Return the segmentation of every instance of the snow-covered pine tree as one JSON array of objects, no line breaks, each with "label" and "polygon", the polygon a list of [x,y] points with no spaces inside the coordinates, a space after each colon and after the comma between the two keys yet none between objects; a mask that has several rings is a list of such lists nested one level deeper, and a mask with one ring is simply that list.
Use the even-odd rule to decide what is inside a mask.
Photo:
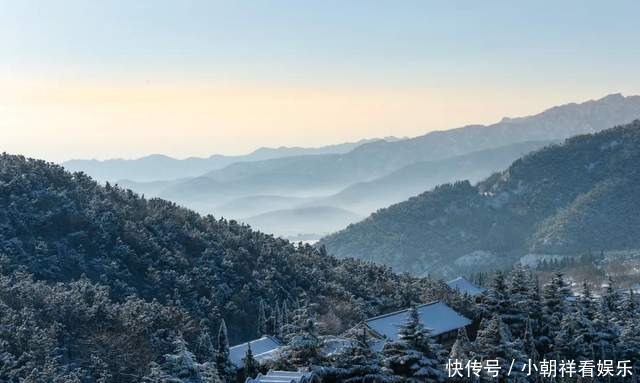
[{"label": "snow-covered pine tree", "polygon": [[219,375],[224,383],[235,381],[236,369],[230,359],[229,345],[227,328],[224,319],[222,319],[218,334],[216,358],[216,366]]},{"label": "snow-covered pine tree", "polygon": [[613,278],[610,275],[608,278],[607,285],[602,295],[602,298],[607,307],[610,314],[615,317],[620,308],[621,298],[620,294],[615,285]]},{"label": "snow-covered pine tree", "polygon": [[485,294],[482,306],[482,316],[485,318],[490,318],[496,314],[501,315],[505,313],[509,303],[507,296],[507,287],[504,274],[502,271],[497,271],[491,282],[489,288]]},{"label": "snow-covered pine tree", "polygon": [[583,283],[581,292],[579,297],[577,301],[577,309],[581,311],[584,316],[592,322],[595,318],[596,311],[595,302],[589,283],[585,281]]},{"label": "snow-covered pine tree", "polygon": [[489,320],[485,321],[485,327],[481,328],[475,340],[472,345],[471,358],[478,360],[498,360],[500,366],[510,366],[513,359],[515,362],[511,375],[507,376],[508,370],[503,368],[500,372],[500,380],[512,382],[524,381],[524,376],[521,372],[521,368],[525,359],[522,342],[513,341],[510,332],[508,328],[501,319],[500,315],[496,314]]},{"label": "snow-covered pine tree", "polygon": [[199,334],[197,341],[197,346],[196,351],[199,357],[202,362],[214,362],[216,355],[216,351],[208,331],[206,328]]},{"label": "snow-covered pine tree", "polygon": [[540,359],[536,343],[531,319],[527,319],[525,326],[525,332],[522,339],[523,350],[527,358],[533,362],[533,363],[537,363]]},{"label": "snow-covered pine tree", "polygon": [[561,322],[559,331],[557,331],[551,353],[556,360],[583,360],[592,359],[591,349],[594,334],[592,324],[587,318],[583,316],[580,310],[575,310],[565,314]]},{"label": "snow-covered pine tree", "polygon": [[207,362],[200,365],[200,378],[202,383],[222,383],[222,382],[218,374],[216,366],[214,362]]},{"label": "snow-covered pine tree", "polygon": [[[281,328],[285,328],[289,323],[289,318],[290,314],[288,310],[287,301],[288,300],[284,299],[282,304],[281,311]],[[280,334],[281,337],[284,334]]]},{"label": "snow-covered pine tree", "polygon": [[273,310],[272,309],[271,321],[273,328],[273,334],[278,337],[283,338],[287,335],[283,333],[282,318],[279,304],[276,300]]},{"label": "snow-covered pine tree", "polygon": [[457,360],[465,364],[470,358],[471,349],[471,345],[466,328],[462,328],[458,329],[456,341],[454,343],[449,354],[449,360]]},{"label": "snow-covered pine tree", "polygon": [[258,309],[257,328],[257,336],[258,338],[269,334],[267,319],[265,309],[265,305],[263,300],[261,299],[259,303]]},{"label": "snow-covered pine tree", "polygon": [[310,312],[310,306],[306,304],[295,310],[290,324],[283,328],[287,335],[286,337],[287,343],[285,354],[288,355],[288,362],[294,367],[305,367],[317,362],[319,354],[319,349],[320,343],[318,338],[316,321],[312,316]]},{"label": "snow-covered pine tree", "polygon": [[173,343],[174,353],[164,355],[162,363],[158,364],[152,364],[150,373],[145,377],[144,381],[152,382],[173,383],[192,382],[197,383],[201,383],[201,367],[198,363],[193,353],[188,350],[187,345],[180,333],[174,337]]},{"label": "snow-covered pine tree", "polygon": [[551,351],[555,337],[560,328],[560,325],[567,308],[567,299],[570,293],[566,284],[562,273],[555,273],[551,280],[543,286],[542,299],[542,306],[540,335],[537,343],[540,347],[543,354],[547,352]]},{"label": "snow-covered pine tree", "polygon": [[348,383],[366,383],[375,382],[386,383],[399,382],[400,378],[393,375],[388,371],[383,370],[381,363],[377,355],[367,346],[360,341],[358,333],[350,333],[349,335],[355,337],[352,346],[337,355],[332,363],[332,369],[323,369],[327,372],[326,376],[327,380],[332,381]]},{"label": "snow-covered pine tree", "polygon": [[625,321],[630,320],[635,317],[638,317],[640,314],[638,311],[638,302],[636,294],[633,289],[629,289],[629,290],[622,305],[622,309],[621,316]]},{"label": "snow-covered pine tree", "polygon": [[618,355],[618,359],[622,360],[624,359],[633,361],[632,362],[638,369],[639,374],[640,372],[640,318],[636,315],[628,320],[620,335],[617,346]]},{"label": "snow-covered pine tree", "polygon": [[383,349],[384,365],[396,375],[403,377],[406,382],[443,382],[447,376],[444,370],[444,357],[442,348],[433,341],[428,330],[423,327],[420,321],[419,314],[414,305],[409,309],[406,321],[398,329],[398,341],[387,343]]},{"label": "snow-covered pine tree", "polygon": [[526,322],[530,315],[531,305],[529,289],[529,277],[525,269],[521,267],[516,267],[510,274],[507,290],[506,298],[508,303],[502,316],[502,319],[509,327],[513,336],[522,337],[524,334]]},{"label": "snow-covered pine tree", "polygon": [[540,284],[538,276],[534,273],[530,273],[529,276],[529,290],[528,288],[529,295],[528,299],[530,303],[529,315],[530,325],[532,330],[531,334],[536,337],[540,329],[542,314],[541,310],[542,302],[540,288]]},{"label": "snow-covered pine tree", "polygon": [[600,298],[599,309],[596,313],[593,323],[594,334],[593,335],[593,352],[595,358],[604,359],[615,359],[616,353],[615,346],[619,332],[619,328],[613,320],[611,312],[609,311],[610,303],[604,296]]},{"label": "snow-covered pine tree", "polygon": [[250,341],[247,345],[247,350],[244,358],[243,359],[244,369],[244,373],[245,377],[250,378],[255,378],[259,371],[259,367],[258,363],[254,357],[251,347]]}]

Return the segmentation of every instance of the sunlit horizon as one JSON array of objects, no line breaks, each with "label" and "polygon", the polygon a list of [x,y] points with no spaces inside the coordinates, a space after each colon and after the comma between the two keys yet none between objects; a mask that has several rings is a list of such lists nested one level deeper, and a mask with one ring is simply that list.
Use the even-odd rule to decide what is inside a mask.
[{"label": "sunlit horizon", "polygon": [[612,93],[639,94],[640,36],[634,28],[638,5],[632,1],[619,8],[597,2],[540,2],[516,5],[508,2],[482,3],[468,2],[465,6],[427,2],[324,2],[320,4],[285,2],[276,6],[268,2],[235,3],[196,1],[182,3],[113,1],[94,3],[71,0],[37,5],[0,0],[0,116],[1,150],[57,162],[77,158],[137,158],[152,154],[163,154],[178,158],[244,154],[261,147],[299,146],[314,147],[388,136],[410,137],[471,124],[491,124],[503,118],[535,114],[555,105],[598,99]]}]

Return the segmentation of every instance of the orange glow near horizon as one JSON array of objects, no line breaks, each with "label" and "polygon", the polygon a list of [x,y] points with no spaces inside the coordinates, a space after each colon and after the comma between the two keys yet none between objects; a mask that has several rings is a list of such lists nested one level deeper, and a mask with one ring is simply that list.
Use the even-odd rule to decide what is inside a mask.
[{"label": "orange glow near horizon", "polygon": [[471,123],[489,123],[497,121],[507,113],[512,116],[536,113],[551,105],[574,100],[558,94],[553,101],[539,93],[518,94],[514,91],[493,92],[477,89],[436,88],[432,89],[361,87],[283,85],[270,83],[233,85],[210,82],[173,82],[151,83],[128,81],[38,80],[14,79],[0,79],[0,127],[3,137],[1,150],[58,161],[74,158],[130,158],[152,153],[162,153],[178,157],[245,153],[261,146],[317,146],[372,137],[420,135],[432,130],[448,129]]}]

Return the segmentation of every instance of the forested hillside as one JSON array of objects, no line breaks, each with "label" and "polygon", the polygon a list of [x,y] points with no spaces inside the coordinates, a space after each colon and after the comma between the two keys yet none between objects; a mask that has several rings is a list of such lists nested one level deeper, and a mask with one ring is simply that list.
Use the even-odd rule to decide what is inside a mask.
[{"label": "forested hillside", "polygon": [[376,212],[367,219],[321,241],[331,253],[341,257],[353,257],[381,262],[402,271],[447,273],[454,269],[503,266],[521,256],[531,253],[574,254],[578,252],[640,248],[640,121],[631,124],[594,134],[578,136],[567,140],[564,144],[549,147],[517,160],[506,170],[491,177],[475,186],[466,181],[443,185],[401,203]]},{"label": "forested hillside", "polygon": [[97,381],[100,376],[112,376],[101,381],[137,381],[149,372],[149,364],[175,348],[176,339],[183,339],[199,360],[206,360],[208,350],[201,343],[226,320],[232,342],[256,337],[258,333],[258,307],[294,307],[300,302],[316,303],[320,309],[319,315],[332,317],[334,328],[344,328],[368,316],[419,301],[437,298],[444,290],[444,286],[427,279],[416,279],[391,273],[389,269],[351,260],[338,260],[308,246],[298,246],[231,221],[201,216],[163,200],[142,198],[130,191],[110,186],[101,186],[82,173],[69,173],[59,166],[18,156],[3,154],[0,160],[0,381],[18,382],[28,377],[34,382],[47,381],[51,378],[77,376],[82,381]]}]

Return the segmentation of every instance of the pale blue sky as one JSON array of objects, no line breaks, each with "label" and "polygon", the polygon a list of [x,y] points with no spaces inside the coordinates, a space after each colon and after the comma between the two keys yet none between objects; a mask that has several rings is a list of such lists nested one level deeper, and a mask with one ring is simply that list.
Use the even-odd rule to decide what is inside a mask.
[{"label": "pale blue sky", "polygon": [[[179,156],[226,152],[243,152],[260,145],[315,145],[379,135],[412,135],[474,122],[488,123],[502,116],[532,113],[553,104],[601,97],[611,92],[640,93],[640,32],[637,27],[640,2],[632,1],[248,1],[0,1],[0,80],[6,89],[0,96],[0,131],[10,132],[7,150],[54,159],[79,156],[110,157],[162,152]],[[112,93],[137,94],[146,83],[154,87],[151,93],[184,92],[182,99],[193,99],[198,94],[209,101],[196,110],[181,106],[161,118],[155,109],[167,114],[167,105],[142,95],[109,108]],[[33,143],[34,138],[54,132],[78,134],[78,145],[62,142],[57,146]],[[157,141],[144,140],[152,128],[161,133]],[[226,105],[220,113],[207,109],[205,105]],[[376,110],[369,121],[361,117],[369,108]],[[254,111],[255,119],[247,120],[238,116]],[[94,96],[96,103],[89,108],[82,103]],[[126,136],[132,143],[128,146],[119,144]],[[373,94],[374,100],[355,102]],[[244,93],[249,101],[242,111]],[[227,115],[237,107],[237,115]],[[40,122],[34,115],[46,116]],[[90,123],[100,117],[101,124]]]}]

